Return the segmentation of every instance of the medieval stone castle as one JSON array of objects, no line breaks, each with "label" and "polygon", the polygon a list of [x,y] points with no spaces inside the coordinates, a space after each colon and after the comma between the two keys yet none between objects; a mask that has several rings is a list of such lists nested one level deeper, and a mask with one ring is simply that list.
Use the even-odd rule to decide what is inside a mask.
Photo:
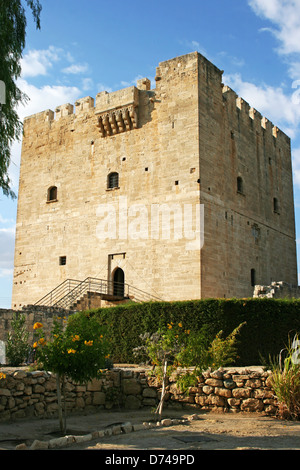
[{"label": "medieval stone castle", "polygon": [[267,285],[278,279],[296,286],[297,275],[293,191],[290,140],[287,136],[222,82],[222,72],[199,53],[193,53],[160,63],[156,71],[155,86],[152,90],[149,79],[138,80],[137,85],[111,93],[100,92],[95,99],[88,97],[78,100],[75,105],[67,104],[25,118],[20,177],[15,254],[12,308],[35,303],[67,281],[73,286],[88,278],[102,283],[107,293],[119,298],[124,295],[133,298],[138,289],[151,297],[166,300],[183,300],[213,297],[250,297],[256,284]]}]

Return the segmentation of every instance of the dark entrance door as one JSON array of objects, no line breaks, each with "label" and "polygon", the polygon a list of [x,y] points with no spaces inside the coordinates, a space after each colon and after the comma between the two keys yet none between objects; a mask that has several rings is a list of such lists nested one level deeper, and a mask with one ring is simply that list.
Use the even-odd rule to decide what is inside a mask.
[{"label": "dark entrance door", "polygon": [[120,297],[124,297],[124,281],[125,275],[124,277],[124,272],[121,268],[117,268],[114,273],[113,282],[113,295],[116,296]]}]

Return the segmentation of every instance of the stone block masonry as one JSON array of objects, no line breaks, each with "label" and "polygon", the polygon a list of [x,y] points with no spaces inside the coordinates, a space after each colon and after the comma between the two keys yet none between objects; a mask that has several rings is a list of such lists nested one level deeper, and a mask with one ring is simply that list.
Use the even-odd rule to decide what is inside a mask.
[{"label": "stone block masonry", "polygon": [[[261,370],[221,369],[215,371],[206,371],[199,379],[197,386],[190,388],[187,394],[182,393],[176,385],[176,376],[178,372],[169,378],[165,403],[165,407],[169,409],[203,411],[242,412],[261,412],[272,415],[276,413],[277,407],[277,401],[270,384],[270,372]],[[157,377],[151,375],[149,369],[141,369],[116,368],[102,372],[102,377],[84,385],[76,384],[68,379],[66,387],[66,400],[67,414],[85,411],[118,408],[137,410],[145,408],[154,409],[158,404],[161,391],[161,384]],[[32,417],[43,418],[57,417],[58,409],[56,391],[56,381],[53,375],[44,371],[38,371],[14,370],[4,368],[0,370],[6,377],[0,379],[0,422]]]},{"label": "stone block masonry", "polygon": [[[222,71],[200,54],[194,52],[159,63],[153,89],[148,78],[139,79],[136,85],[109,93],[104,91],[94,97],[79,98],[74,105],[68,103],[27,117],[24,122],[16,230],[12,308],[17,310],[28,304],[34,304],[67,279],[83,280],[89,277],[100,278],[109,282],[123,282],[166,301],[206,298],[242,298],[252,296],[255,284],[270,285],[275,279],[297,286],[297,268],[290,138],[223,83]],[[201,217],[196,216],[201,205]]]},{"label": "stone block masonry", "polygon": [[11,325],[14,315],[25,315],[25,324],[26,328],[29,333],[29,342],[34,342],[33,327],[34,323],[39,322],[43,323],[43,328],[46,334],[48,334],[52,331],[53,323],[54,319],[58,317],[67,318],[69,314],[75,313],[69,310],[59,309],[51,307],[44,307],[31,305],[29,306],[24,306],[22,310],[18,311],[11,309],[0,309],[0,341],[6,342],[8,333],[12,331]]}]

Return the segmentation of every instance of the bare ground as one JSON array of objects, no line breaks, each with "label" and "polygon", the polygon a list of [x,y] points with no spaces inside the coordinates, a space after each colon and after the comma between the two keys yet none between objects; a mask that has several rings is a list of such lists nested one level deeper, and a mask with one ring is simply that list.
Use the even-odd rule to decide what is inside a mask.
[{"label": "bare ground", "polygon": [[[79,444],[74,443],[62,450],[124,450],[128,451],[145,450],[171,450],[175,451],[212,450],[300,450],[300,422],[286,421],[256,413],[210,413],[199,412],[194,415],[195,419],[191,420],[192,412],[166,411],[163,417],[182,418],[186,420],[182,423],[169,426],[155,426],[154,428],[98,438]],[[58,436],[59,427],[57,419],[33,419],[0,424],[0,450],[14,450],[18,444],[25,443],[28,449],[35,439],[42,440],[49,440]],[[153,413],[142,411],[102,411],[104,412],[68,417],[67,422],[67,434],[86,434],[105,429],[112,426],[126,422],[134,424],[153,421]]]}]

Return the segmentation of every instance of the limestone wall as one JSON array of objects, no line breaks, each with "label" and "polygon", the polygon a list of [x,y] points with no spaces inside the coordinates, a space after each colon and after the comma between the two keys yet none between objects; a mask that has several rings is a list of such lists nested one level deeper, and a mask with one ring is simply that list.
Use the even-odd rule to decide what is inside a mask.
[{"label": "limestone wall", "polygon": [[[236,412],[264,412],[268,414],[275,414],[277,406],[270,384],[270,372],[265,372],[261,369],[246,370],[236,369],[220,369],[213,372],[207,372],[202,375],[197,386],[190,388],[189,395],[185,395],[176,387],[175,376],[169,378],[165,406],[170,409],[214,410]],[[106,370],[101,379],[94,380],[86,385],[80,385],[67,381],[67,388],[66,404],[68,413],[74,413],[86,410],[96,410],[116,408],[134,409],[153,408],[157,405],[161,390],[161,384],[155,376],[151,376],[148,369],[120,369]],[[57,416],[56,380],[53,375],[44,371],[6,370],[2,368],[0,372],[5,373],[6,377],[0,379],[0,421],[4,421],[35,416],[41,418]]]},{"label": "limestone wall", "polygon": [[34,323],[39,322],[43,324],[43,327],[46,334],[52,331],[53,322],[55,318],[60,317],[66,317],[73,312],[62,309],[57,309],[48,307],[34,306],[23,307],[22,311],[18,311],[11,309],[0,309],[0,341],[6,341],[7,339],[8,332],[12,331],[11,325],[14,315],[25,315],[25,323],[26,329],[29,333],[29,343],[31,340],[33,344],[33,327]]},{"label": "limestone wall", "polygon": [[[125,282],[164,300],[184,300],[208,297],[250,297],[254,291],[251,273],[255,273],[255,284],[268,285],[277,278],[292,284],[297,284],[295,230],[290,140],[286,135],[222,83],[222,72],[204,57],[196,52],[159,63],[156,71],[155,88],[151,89],[149,79],[140,79],[136,86],[109,93],[104,91],[95,96],[78,99],[75,105],[67,104],[25,118],[20,174],[12,305],[16,309],[35,303],[66,279],[84,280],[89,276],[112,281],[116,268],[121,268],[125,275]],[[107,185],[110,173],[119,173],[118,184],[112,188]],[[195,217],[200,203],[204,210],[204,220]],[[237,191],[237,177],[243,180],[243,191]],[[56,196],[49,200],[49,190],[56,187]],[[198,235],[204,231],[204,246]],[[274,197],[278,204],[273,208]]]}]

